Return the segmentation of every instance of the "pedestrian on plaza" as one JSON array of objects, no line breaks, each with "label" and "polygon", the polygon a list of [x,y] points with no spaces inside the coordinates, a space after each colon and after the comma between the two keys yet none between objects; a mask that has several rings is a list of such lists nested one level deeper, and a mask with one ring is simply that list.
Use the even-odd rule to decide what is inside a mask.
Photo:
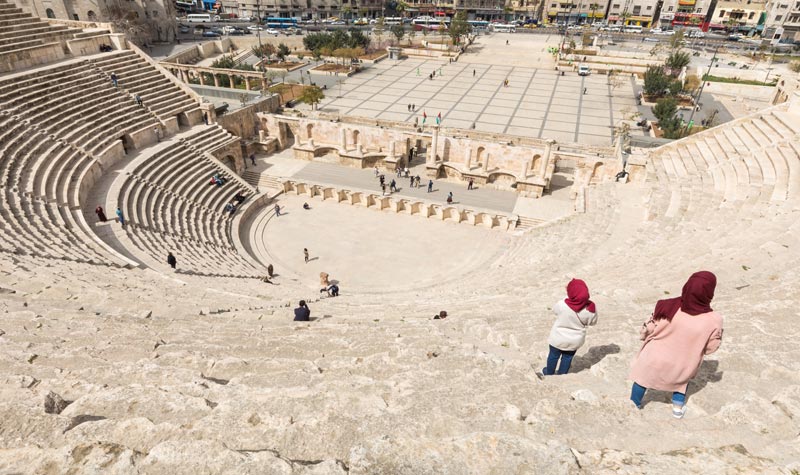
[{"label": "pedestrian on plaza", "polygon": [[[552,307],[556,318],[548,338],[549,352],[546,365],[538,376],[562,375],[568,373],[573,358],[577,350],[584,344],[588,327],[597,324],[597,313],[595,304],[590,300],[588,286],[581,279],[572,279],[567,286],[567,298],[559,301]],[[560,359],[560,364],[557,368]]]},{"label": "pedestrian on plaza", "polygon": [[309,261],[309,252],[307,248],[304,248],[304,257],[305,263],[308,263]]},{"label": "pedestrian on plaza", "polygon": [[167,262],[174,271],[176,269],[177,261],[174,255],[170,251],[168,254],[167,258]]},{"label": "pedestrian on plaza", "polygon": [[410,113],[411,109],[411,104],[408,104],[407,107],[407,109]]},{"label": "pedestrian on plaza", "polygon": [[477,76],[476,75],[476,71],[477,70],[473,69],[473,77]]},{"label": "pedestrian on plaza", "polygon": [[338,285],[334,283],[329,286],[327,290],[328,290],[329,295],[332,297],[338,297],[339,295],[339,289]]},{"label": "pedestrian on plaza", "polygon": [[509,40],[506,40],[506,45],[509,45]]},{"label": "pedestrian on plaza", "polygon": [[583,93],[585,96],[587,93],[587,88],[584,88]]},{"label": "pedestrian on plaza", "polygon": [[468,182],[468,190],[473,190],[474,182],[474,181],[471,177]]},{"label": "pedestrian on plaza", "polygon": [[118,219],[118,222],[123,226],[125,225],[125,221],[123,213],[119,207],[116,210],[116,215]]},{"label": "pedestrian on plaza", "polygon": [[298,308],[294,308],[294,321],[310,321],[310,310],[306,304],[305,300],[300,300]]},{"label": "pedestrian on plaza", "polygon": [[414,104],[412,104],[412,111],[416,111],[416,105]]},{"label": "pedestrian on plaza", "polygon": [[114,87],[118,87],[118,79],[116,74],[114,73],[116,72],[112,72],[110,75],[111,80],[114,86]]},{"label": "pedestrian on plaza", "polygon": [[272,264],[269,264],[267,267],[267,272],[269,277],[272,278],[273,276],[274,269]]},{"label": "pedestrian on plaza", "polygon": [[429,193],[433,191],[433,181],[431,180],[430,179],[428,185],[427,190],[428,194]]},{"label": "pedestrian on plaza", "polygon": [[414,187],[414,176],[410,176],[409,187],[412,188]]},{"label": "pedestrian on plaza", "polygon": [[420,70],[418,66],[416,70],[416,75],[419,76],[420,76]]},{"label": "pedestrian on plaza", "polygon": [[143,107],[143,102],[141,96],[138,94],[136,94],[134,98],[137,105],[138,105]]},{"label": "pedestrian on plaza", "polygon": [[416,183],[416,187],[419,188],[421,184],[421,178],[418,174],[415,178]]},{"label": "pedestrian on plaza", "polygon": [[277,217],[281,216],[280,212],[281,210],[281,206],[280,208],[279,204],[276,204],[274,208],[275,213]]},{"label": "pedestrian on plaza", "polygon": [[651,318],[643,324],[639,334],[643,344],[633,363],[630,378],[634,382],[631,393],[631,400],[638,408],[642,408],[642,400],[647,388],[672,392],[672,413],[675,418],[682,418],[686,411],[686,392],[689,380],[696,376],[705,355],[712,354],[720,348],[723,331],[723,318],[710,307],[716,285],[716,276],[707,270],[693,274],[684,285],[680,297],[658,300]]},{"label": "pedestrian on plaza", "polygon": [[255,154],[253,153],[251,153],[249,158],[250,158],[251,163],[254,167],[256,165],[255,156]]},{"label": "pedestrian on plaza", "polygon": [[385,175],[381,174],[379,177],[379,181],[382,186],[385,182]]},{"label": "pedestrian on plaza", "polygon": [[418,127],[418,119],[416,116],[414,119],[414,126],[415,128]]},{"label": "pedestrian on plaza", "polygon": [[451,192],[449,192],[446,200],[448,204],[452,204],[453,202],[453,193]]},{"label": "pedestrian on plaza", "polygon": [[393,179],[390,183],[390,191],[393,192],[397,192],[396,181]]},{"label": "pedestrian on plaza", "polygon": [[382,190],[382,194],[385,195],[386,193],[386,185],[385,183],[381,183],[380,186]]},{"label": "pedestrian on plaza", "polygon": [[107,220],[104,210],[102,206],[98,205],[95,210],[95,213],[97,214],[99,222],[106,222]]},{"label": "pedestrian on plaza", "polygon": [[442,67],[440,67],[439,70],[439,76],[441,77],[443,75],[442,72]]}]

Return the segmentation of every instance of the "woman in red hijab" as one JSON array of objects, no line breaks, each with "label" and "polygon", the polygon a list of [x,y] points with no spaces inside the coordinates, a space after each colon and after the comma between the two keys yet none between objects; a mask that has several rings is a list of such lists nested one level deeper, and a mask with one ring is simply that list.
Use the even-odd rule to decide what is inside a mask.
[{"label": "woman in red hijab", "polygon": [[715,352],[720,347],[723,330],[723,318],[710,307],[716,284],[715,274],[702,270],[692,275],[684,286],[680,297],[657,301],[652,317],[642,327],[641,338],[644,342],[633,364],[630,378],[634,381],[630,399],[640,408],[646,388],[673,392],[673,417],[682,418],[686,411],[685,396],[688,383],[697,373],[705,355]]},{"label": "woman in red hijab", "polygon": [[[546,367],[542,369],[541,375],[559,375],[566,374],[569,370],[572,359],[576,352],[584,343],[588,326],[596,325],[597,315],[595,304],[591,301],[588,288],[584,281],[577,279],[572,279],[567,286],[567,299],[559,300],[553,307],[553,311],[556,316],[556,320],[552,328],[548,341],[550,349]],[[556,368],[560,359],[560,364],[557,370]]]}]

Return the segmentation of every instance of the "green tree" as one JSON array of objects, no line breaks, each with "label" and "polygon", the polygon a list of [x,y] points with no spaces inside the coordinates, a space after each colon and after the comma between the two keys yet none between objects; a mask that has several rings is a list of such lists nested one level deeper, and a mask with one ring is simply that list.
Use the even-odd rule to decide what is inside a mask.
[{"label": "green tree", "polygon": [[670,36],[669,43],[670,49],[674,51],[679,49],[683,47],[684,41],[684,29],[680,28],[676,30],[674,34]]},{"label": "green tree", "polygon": [[469,33],[470,27],[469,23],[466,20],[466,12],[462,10],[456,13],[451,22],[449,29],[449,33],[451,40],[453,46],[457,46],[460,41],[460,37]]},{"label": "green tree", "polygon": [[259,46],[253,46],[252,51],[257,57],[265,59],[269,62],[271,61],[271,57],[276,53],[276,49],[274,45],[269,43],[266,43]]},{"label": "green tree", "polygon": [[592,11],[592,19],[591,23],[593,24],[595,23],[595,19],[596,11],[600,9],[600,5],[597,3],[593,3],[589,6],[591,13]]},{"label": "green tree", "polygon": [[216,68],[229,69],[233,69],[236,65],[235,61],[234,61],[232,56],[228,55],[224,55],[211,63],[211,67]]},{"label": "green tree", "polygon": [[393,25],[390,30],[397,40],[397,44],[399,45],[405,35],[405,30],[404,25],[400,24],[398,25]]},{"label": "green tree", "polygon": [[287,56],[291,53],[291,51],[289,47],[283,43],[280,43],[277,48],[276,55],[281,62],[283,62]]},{"label": "green tree", "polygon": [[313,111],[319,102],[324,99],[324,95],[323,90],[316,86],[309,86],[305,87],[299,98],[301,102],[311,105]]},{"label": "green tree", "polygon": [[666,138],[678,138],[681,132],[681,120],[676,116],[677,110],[677,100],[673,97],[666,97],[658,100],[656,104],[652,109],[653,113],[658,120],[658,124]]},{"label": "green tree", "polygon": [[644,75],[644,86],[643,88],[644,94],[651,96],[662,96],[669,86],[670,82],[670,77],[667,75],[663,66],[658,65],[656,66],[648,66],[648,67]]},{"label": "green tree", "polygon": [[690,53],[678,50],[673,50],[669,55],[665,61],[665,66],[671,70],[673,76],[677,76],[681,71],[683,67],[688,67],[691,61]]}]

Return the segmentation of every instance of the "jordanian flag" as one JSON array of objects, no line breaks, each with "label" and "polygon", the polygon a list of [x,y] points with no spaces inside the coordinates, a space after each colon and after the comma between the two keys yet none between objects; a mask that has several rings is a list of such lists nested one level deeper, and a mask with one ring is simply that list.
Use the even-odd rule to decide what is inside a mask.
[{"label": "jordanian flag", "polygon": [[423,117],[422,124],[425,124],[427,117],[427,115],[424,110],[423,113]]},{"label": "jordanian flag", "polygon": [[437,116],[436,120],[436,124],[439,125],[441,121],[441,112],[439,112],[439,114]]}]

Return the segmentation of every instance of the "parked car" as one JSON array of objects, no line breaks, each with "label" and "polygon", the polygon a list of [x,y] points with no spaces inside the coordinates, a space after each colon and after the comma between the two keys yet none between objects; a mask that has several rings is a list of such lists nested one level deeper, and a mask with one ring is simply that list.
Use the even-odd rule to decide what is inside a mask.
[{"label": "parked car", "polygon": [[211,30],[207,30],[202,33],[202,37],[220,38],[221,34],[215,31]]},{"label": "parked car", "polygon": [[281,33],[279,31],[275,29],[270,28],[265,31],[266,34],[271,35],[277,36]]},{"label": "parked car", "polygon": [[180,25],[179,28],[179,32],[185,34],[190,32],[191,30],[188,26],[184,25]]},{"label": "parked car", "polygon": [[248,30],[253,31],[263,31],[264,29],[262,26],[258,25],[252,25],[248,27]]},{"label": "parked car", "polygon": [[355,25],[365,25],[369,24],[369,20],[366,18],[358,18],[360,19],[356,19],[353,23]]},{"label": "parked car", "polygon": [[228,35],[235,36],[242,36],[250,33],[249,32],[249,31],[244,29],[238,28],[233,28],[228,34]]}]

